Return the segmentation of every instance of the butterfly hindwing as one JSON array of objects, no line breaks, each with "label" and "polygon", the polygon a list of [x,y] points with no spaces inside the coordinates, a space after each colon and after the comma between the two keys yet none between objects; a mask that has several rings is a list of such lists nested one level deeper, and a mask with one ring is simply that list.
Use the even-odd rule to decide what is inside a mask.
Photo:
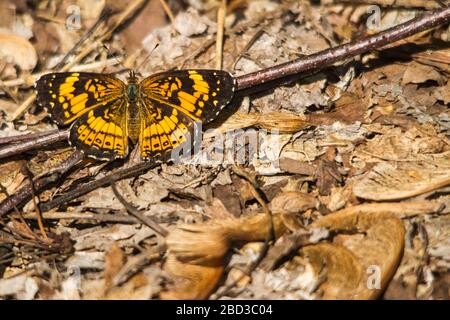
[{"label": "butterfly hindwing", "polygon": [[128,153],[128,138],[127,115],[127,101],[124,99],[117,99],[85,113],[74,122],[70,129],[70,141],[71,145],[82,151],[88,156],[98,159],[105,160],[113,160],[119,158],[124,158]]},{"label": "butterfly hindwing", "polygon": [[158,161],[176,160],[179,157],[183,157],[190,153],[195,141],[195,129],[196,123],[186,115],[173,108],[167,106],[156,101],[143,98],[140,103],[141,116],[141,125],[139,139],[141,158],[145,160]]},{"label": "butterfly hindwing", "polygon": [[44,75],[36,82],[37,96],[38,103],[48,109],[54,121],[61,125],[65,125],[69,124],[86,112],[116,99],[120,97],[123,93],[124,83],[120,80],[107,74],[75,72],[64,72],[62,73],[52,73]]},{"label": "butterfly hindwing", "polygon": [[233,96],[236,84],[233,76],[229,72],[218,70],[180,70],[176,71],[171,71],[155,74],[143,80],[140,85],[142,94],[148,98],[157,101],[183,113],[195,121],[201,121],[205,123],[213,120],[223,108],[229,103]]}]

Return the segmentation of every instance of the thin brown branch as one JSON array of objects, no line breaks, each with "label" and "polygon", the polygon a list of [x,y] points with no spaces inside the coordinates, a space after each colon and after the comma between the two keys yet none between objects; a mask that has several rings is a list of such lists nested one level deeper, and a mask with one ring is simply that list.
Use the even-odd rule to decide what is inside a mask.
[{"label": "thin brown branch", "polygon": [[[28,151],[38,149],[48,145],[63,141],[68,139],[69,130],[63,130],[59,131],[50,131],[44,132],[40,134],[34,139],[30,139],[30,135],[23,135],[25,142],[21,143],[16,143],[5,146],[0,149],[0,159],[9,157],[21,154]],[[18,142],[21,136],[16,136],[14,137],[8,137],[12,140],[15,140],[15,142]]]},{"label": "thin brown branch", "polygon": [[431,0],[335,0],[335,2],[340,3],[350,3],[358,5],[378,5],[391,8],[392,7],[417,8],[434,9],[441,7],[439,1]]},{"label": "thin brown branch", "polygon": [[110,185],[112,181],[116,181],[127,178],[133,177],[143,173],[157,165],[153,163],[149,162],[142,162],[133,166],[117,170],[117,171],[104,177],[87,183],[83,185],[78,187],[73,190],[54,199],[41,205],[41,210],[44,212],[69,202],[96,189]]},{"label": "thin brown branch", "polygon": [[36,192],[33,179],[33,175],[27,166],[25,164],[22,171],[24,171],[27,178],[28,178],[31,192],[31,196],[33,204],[35,210],[35,214],[37,218],[38,225],[42,235],[44,237],[44,241],[49,242],[49,238],[45,230],[45,228],[42,219],[42,214],[39,205],[40,200],[39,197]]},{"label": "thin brown branch", "polygon": [[34,140],[59,132],[59,130],[55,129],[56,130],[51,130],[43,132],[31,133],[0,138],[0,145],[14,143],[22,142],[22,143],[27,141]]},{"label": "thin brown branch", "polygon": [[[68,158],[61,162],[58,166],[59,170],[55,171],[48,175],[38,178],[34,181],[34,186],[35,190],[41,191],[47,188],[58,180],[62,176],[68,172],[73,166],[84,158],[84,154],[79,151],[74,151]],[[9,212],[14,208],[17,207],[25,201],[30,199],[32,195],[32,186],[28,184],[6,199],[0,203],[0,218]]]},{"label": "thin brown branch", "polygon": [[278,79],[297,74],[320,70],[337,62],[376,49],[380,49],[386,45],[440,25],[450,22],[450,7],[446,7],[432,12],[426,13],[419,17],[363,39],[318,52],[314,54],[281,64],[262,70],[241,76],[237,78],[238,90],[242,90]]},{"label": "thin brown branch", "polygon": [[114,193],[117,198],[122,204],[128,212],[157,233],[164,237],[168,236],[168,231],[164,228],[162,227],[155,221],[150,217],[145,216],[145,215],[135,208],[123,198],[123,197],[119,192],[114,181],[112,181],[111,184],[112,189]]}]

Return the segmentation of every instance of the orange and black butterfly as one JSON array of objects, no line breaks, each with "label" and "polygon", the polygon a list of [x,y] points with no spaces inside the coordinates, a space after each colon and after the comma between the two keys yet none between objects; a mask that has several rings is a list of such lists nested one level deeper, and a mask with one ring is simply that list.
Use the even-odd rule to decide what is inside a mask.
[{"label": "orange and black butterfly", "polygon": [[133,144],[139,142],[141,159],[146,160],[164,161],[171,158],[171,152],[186,143],[193,137],[195,124],[199,122],[205,123],[214,119],[218,114],[232,99],[236,85],[235,78],[228,72],[216,70],[180,70],[155,74],[139,82],[133,71],[131,71],[126,84],[111,74],[72,72],[45,74],[36,83],[38,103],[47,108],[53,119],[60,125],[71,125],[69,142],[75,147],[91,157],[102,160],[112,160],[126,157],[129,151],[130,140]]}]

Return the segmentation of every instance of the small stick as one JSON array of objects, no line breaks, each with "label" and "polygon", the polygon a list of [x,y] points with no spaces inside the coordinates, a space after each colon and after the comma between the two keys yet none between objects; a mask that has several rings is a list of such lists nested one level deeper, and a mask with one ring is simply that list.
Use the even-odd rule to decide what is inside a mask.
[{"label": "small stick", "polygon": [[430,0],[335,0],[335,2],[351,3],[358,5],[377,5],[389,7],[417,8],[434,9],[439,8],[440,4],[436,1]]},{"label": "small stick", "polygon": [[[0,159],[20,154],[25,152],[43,147],[47,145],[52,144],[63,141],[68,139],[68,135],[69,131],[67,130],[55,131],[57,132],[52,133],[52,131],[48,131],[43,133],[34,140],[29,140],[25,142],[20,144],[16,144],[8,145],[4,147],[0,148]],[[13,139],[18,139],[13,137],[9,137]]]},{"label": "small stick", "polygon": [[253,45],[264,33],[264,28],[266,28],[266,26],[262,26],[262,27],[258,29],[258,31],[254,34],[250,40],[243,49],[238,55],[235,59],[231,67],[231,70],[235,70],[236,65],[240,60],[243,56],[244,57]]},{"label": "small stick", "polygon": [[174,15],[171,9],[168,4],[167,4],[165,0],[159,0],[163,8],[169,19],[172,25],[174,22]]},{"label": "small stick", "polygon": [[353,56],[367,52],[374,49],[380,48],[386,45],[445,23],[450,22],[450,7],[446,7],[426,14],[363,39],[318,52],[314,54],[281,64],[262,70],[241,76],[237,78],[238,90],[242,90],[271,81],[296,74],[302,73],[313,70],[317,71],[338,61],[347,59]]},{"label": "small stick", "polygon": [[[45,220],[68,220],[66,219],[75,220],[91,220],[105,222],[133,223],[139,223],[139,220],[136,218],[127,214],[109,214],[85,213],[63,212],[43,212],[41,217]],[[37,219],[35,213],[27,213],[22,215],[24,219],[30,219],[34,220]],[[15,213],[11,214],[11,218],[15,218],[19,216]]]},{"label": "small stick", "polygon": [[[34,186],[35,190],[42,190],[46,188],[55,182],[63,175],[69,171],[73,166],[84,158],[84,154],[79,151],[74,151],[66,160],[62,161],[59,166],[60,170],[56,172],[52,172],[50,175],[39,178],[34,181]],[[14,208],[17,207],[32,196],[32,186],[28,184],[6,199],[0,203],[0,217],[6,214]]]},{"label": "small stick", "polygon": [[65,55],[57,65],[52,69],[57,70],[58,70],[62,68],[69,58],[69,57],[73,55],[77,49],[78,48],[89,38],[95,33],[102,23],[108,19],[111,15],[112,11],[108,9],[103,12],[99,18],[92,27],[89,28],[80,38],[77,42]]},{"label": "small stick", "polygon": [[45,242],[49,242],[49,238],[45,230],[45,228],[42,219],[42,213],[39,207],[39,203],[40,201],[35,189],[32,173],[26,165],[24,167],[23,165],[23,170],[29,181],[29,184],[31,188],[31,196],[39,228],[44,238]]},{"label": "small stick", "polygon": [[59,132],[59,131],[60,130],[56,129],[55,130],[51,130],[43,132],[31,133],[24,134],[20,135],[5,137],[0,138],[0,145],[5,144],[7,144],[19,142],[23,142],[31,140],[35,140],[45,136]]},{"label": "small stick", "polygon": [[111,186],[114,193],[117,198],[131,215],[135,217],[150,228],[162,236],[165,237],[168,235],[168,231],[151,218],[144,215],[124,199],[122,195],[118,192],[116,185],[114,181],[111,181]]},{"label": "small stick", "polygon": [[[150,162],[142,162],[133,166],[117,170],[117,171],[104,177],[87,183],[78,187],[71,191],[41,205],[41,211],[48,211],[53,208],[57,207],[65,203],[67,203],[81,196],[99,188],[107,186],[111,184],[111,181],[115,181],[136,176],[158,165]],[[1,215],[1,209],[0,211],[0,217]]]},{"label": "small stick", "polygon": [[217,15],[217,22],[216,45],[216,64],[215,68],[219,70],[223,69],[222,68],[223,58],[223,49],[224,35],[225,23],[226,11],[227,5],[226,0],[222,0],[221,3],[218,8]]},{"label": "small stick", "polygon": [[13,121],[16,119],[23,113],[32,105],[36,98],[36,94],[33,92],[24,102],[18,107],[12,115],[10,119],[7,120]]}]

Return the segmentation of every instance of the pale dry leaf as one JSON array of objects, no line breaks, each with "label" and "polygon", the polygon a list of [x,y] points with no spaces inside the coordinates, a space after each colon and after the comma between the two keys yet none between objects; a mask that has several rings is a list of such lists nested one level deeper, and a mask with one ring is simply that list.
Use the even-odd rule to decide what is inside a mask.
[{"label": "pale dry leaf", "polygon": [[37,54],[32,44],[26,39],[16,35],[10,34],[0,34],[0,58],[5,60],[11,62],[20,67],[21,70],[25,70],[29,71],[34,69],[37,63]]},{"label": "pale dry leaf", "polygon": [[441,188],[450,184],[450,166],[445,167],[428,163],[421,164],[419,163],[399,163],[395,165],[387,162],[383,162],[374,167],[362,178],[354,183],[353,188],[353,193],[359,198],[378,201],[397,200],[411,197]]},{"label": "pale dry leaf", "polygon": [[35,280],[31,277],[25,274],[20,275],[16,276],[6,279],[0,279],[0,297],[5,298],[14,295],[17,299],[22,300],[29,300],[34,298],[39,289],[37,284]]},{"label": "pale dry leaf", "polygon": [[208,28],[207,24],[203,22],[204,17],[201,17],[196,10],[191,8],[186,11],[179,13],[174,20],[173,25],[176,31],[184,36],[188,37],[201,34],[205,32]]},{"label": "pale dry leaf", "polygon": [[313,196],[302,192],[282,192],[277,195],[272,200],[269,205],[269,209],[273,212],[290,213],[300,213],[310,209],[319,207],[319,203],[317,199]]},{"label": "pale dry leaf", "polygon": [[415,84],[425,83],[427,81],[435,81],[441,84],[444,78],[442,76],[435,68],[422,64],[412,61],[408,66],[403,76],[402,84],[414,83]]}]

